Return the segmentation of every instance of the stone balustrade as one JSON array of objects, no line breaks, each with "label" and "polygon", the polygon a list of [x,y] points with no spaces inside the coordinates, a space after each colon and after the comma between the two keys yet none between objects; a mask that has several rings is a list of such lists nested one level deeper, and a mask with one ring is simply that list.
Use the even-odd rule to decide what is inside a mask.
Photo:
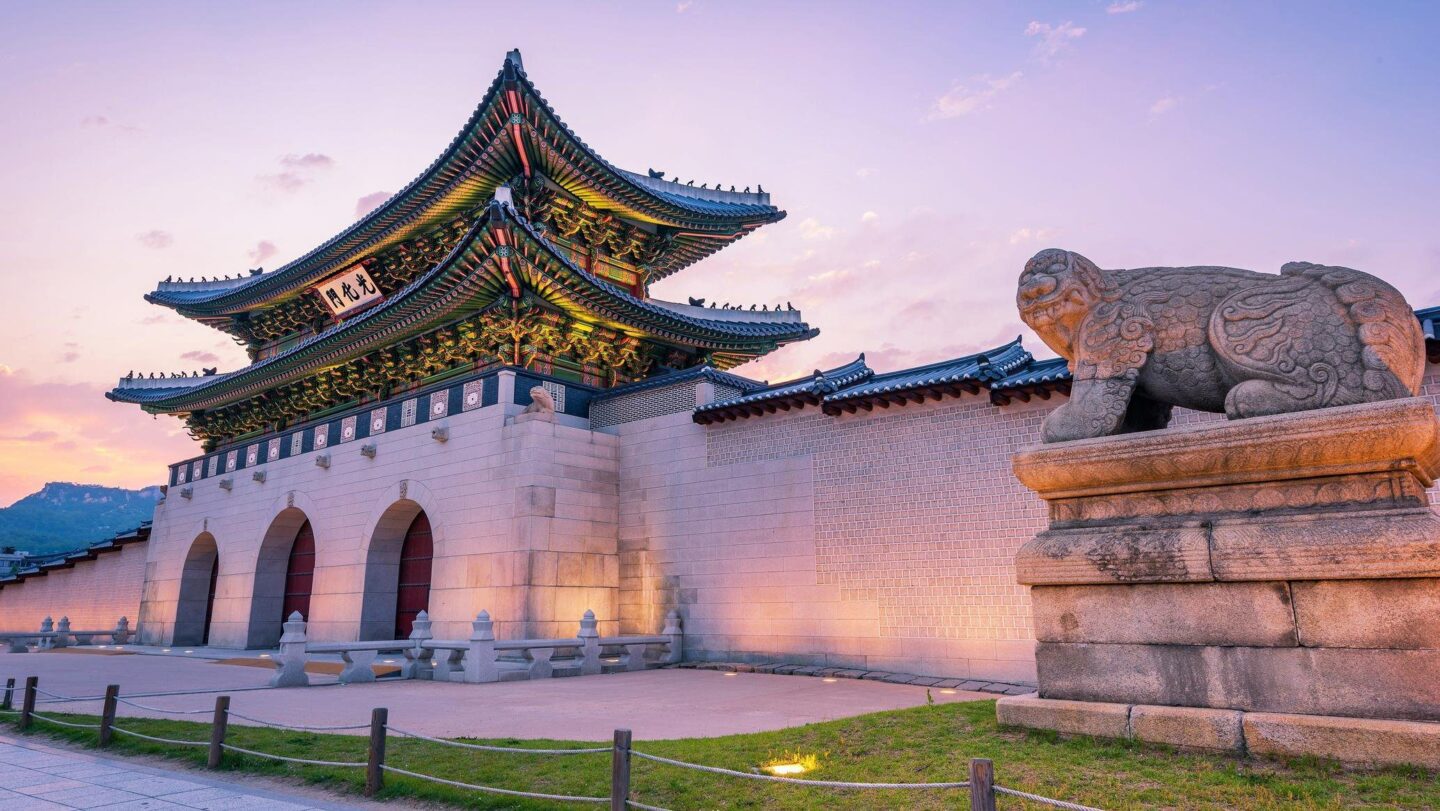
[{"label": "stone balustrade", "polygon": [[305,668],[312,654],[339,654],[344,665],[338,679],[342,683],[375,682],[374,662],[380,653],[392,653],[405,657],[398,678],[477,683],[547,678],[557,675],[591,675],[605,672],[642,670],[652,666],[681,662],[683,637],[679,613],[671,611],[660,634],[601,637],[598,632],[598,623],[593,611],[586,610],[575,638],[496,640],[489,611],[481,611],[472,623],[472,633],[467,640],[434,640],[428,615],[423,611],[416,617],[410,637],[400,640],[312,643],[305,639],[305,619],[296,611],[285,623],[271,686],[302,686],[310,684]]},{"label": "stone balustrade", "polygon": [[112,630],[72,630],[68,616],[62,616],[58,624],[48,615],[42,622],[39,631],[0,632],[0,642],[6,645],[9,653],[28,653],[32,645],[40,650],[61,649],[72,646],[87,646],[93,644],[96,637],[109,638],[114,645],[128,644],[132,636],[128,618],[122,616]]}]

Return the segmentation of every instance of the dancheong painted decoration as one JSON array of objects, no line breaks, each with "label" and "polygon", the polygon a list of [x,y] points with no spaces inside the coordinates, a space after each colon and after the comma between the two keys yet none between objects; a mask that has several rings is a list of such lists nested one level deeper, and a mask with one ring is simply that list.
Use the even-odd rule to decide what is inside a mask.
[{"label": "dancheong painted decoration", "polygon": [[526,75],[518,51],[512,51],[465,127],[437,159],[403,190],[341,233],[276,271],[253,270],[235,278],[164,281],[146,299],[229,334],[246,346],[252,363],[234,372],[157,379],[128,376],[107,396],[140,405],[148,412],[178,415],[209,448],[288,427],[336,409],[384,399],[453,375],[509,365],[601,390],[701,365],[723,370],[817,334],[792,307],[734,309],[651,299],[649,285],[786,216],[758,186],[737,191],[695,186],[653,171],[638,175],[608,163],[563,123]]}]

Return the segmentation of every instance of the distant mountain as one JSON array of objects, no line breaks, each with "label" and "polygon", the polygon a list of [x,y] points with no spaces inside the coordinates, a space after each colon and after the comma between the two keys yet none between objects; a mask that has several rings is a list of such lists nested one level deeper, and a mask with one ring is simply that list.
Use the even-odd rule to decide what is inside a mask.
[{"label": "distant mountain", "polygon": [[61,482],[47,483],[39,492],[22,498],[9,507],[0,509],[0,548],[11,547],[33,554],[39,554],[81,548],[151,519],[156,501],[160,498],[159,486],[135,490]]}]

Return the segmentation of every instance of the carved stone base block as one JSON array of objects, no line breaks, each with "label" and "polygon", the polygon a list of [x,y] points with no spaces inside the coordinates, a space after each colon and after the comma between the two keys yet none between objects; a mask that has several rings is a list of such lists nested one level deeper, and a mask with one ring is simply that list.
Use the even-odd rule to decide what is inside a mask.
[{"label": "carved stone base block", "polygon": [[1368,765],[1413,765],[1440,770],[1440,723],[1235,711],[1214,709],[1046,699],[1033,696],[1002,697],[997,703],[997,719],[1001,724],[1077,734],[1129,739],[1169,745],[1186,749],[1284,757],[1312,756]]},{"label": "carved stone base block", "polygon": [[[1440,763],[1440,755],[1413,754],[1440,742],[1440,555],[1440,518],[1430,508],[1426,492],[1440,470],[1440,422],[1428,401],[1410,399],[1041,446],[1023,451],[1014,460],[1016,475],[1049,502],[1050,525],[1017,554],[1018,581],[1031,586],[1037,640],[1038,698],[1003,701],[999,717],[1007,723],[1216,749],[1317,755],[1370,762]],[[1344,742],[1362,734],[1393,742],[1349,747]]]}]

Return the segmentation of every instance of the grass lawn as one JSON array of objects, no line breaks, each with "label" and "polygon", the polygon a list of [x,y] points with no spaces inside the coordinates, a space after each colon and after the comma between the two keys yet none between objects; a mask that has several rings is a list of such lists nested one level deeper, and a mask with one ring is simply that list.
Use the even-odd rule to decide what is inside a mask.
[{"label": "grass lawn", "polygon": [[[1321,761],[1264,761],[1177,752],[1165,747],[1003,728],[996,725],[993,701],[916,707],[763,733],[714,738],[635,742],[637,750],[695,763],[747,770],[768,760],[794,753],[818,755],[820,766],[806,778],[859,781],[928,782],[964,780],[970,757],[994,759],[997,784],[1106,809],[1176,808],[1203,809],[1440,808],[1440,775],[1417,769],[1356,770]],[[797,809],[965,808],[966,791],[846,791],[787,786],[695,772],[635,759],[632,799],[672,809],[742,808]],[[471,783],[549,793],[602,796],[609,792],[609,754],[551,757],[468,751],[391,735],[388,742],[388,765]],[[365,738],[231,726],[227,742],[244,748],[311,759],[364,762]],[[388,774],[383,797],[406,797],[472,808],[539,809],[559,806],[486,795]],[[364,770],[295,766],[227,753],[224,769],[294,777],[344,793],[360,793]],[[150,735],[200,741],[208,740],[208,723],[121,718],[120,726]],[[205,749],[170,747],[116,734],[113,751],[159,755],[203,766]],[[31,731],[94,746],[96,733],[66,729],[37,720]],[[555,748],[597,746],[593,743],[500,740],[487,743]],[[1040,808],[1024,801],[1000,797],[1001,809]],[[64,720],[94,720],[91,716],[56,715]],[[4,721],[14,731],[14,715]]]}]

